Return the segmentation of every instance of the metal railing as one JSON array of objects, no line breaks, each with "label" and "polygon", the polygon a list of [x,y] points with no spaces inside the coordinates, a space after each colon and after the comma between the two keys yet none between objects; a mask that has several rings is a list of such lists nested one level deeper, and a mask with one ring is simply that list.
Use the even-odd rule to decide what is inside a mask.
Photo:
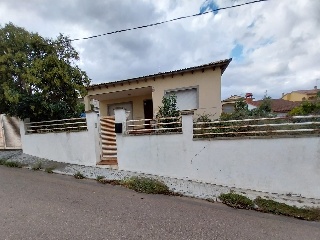
[{"label": "metal railing", "polygon": [[35,122],[25,123],[26,127],[26,133],[32,134],[36,133],[40,133],[61,132],[68,132],[83,131],[87,130],[87,123],[85,118],[73,118],[69,119],[55,120],[47,121]]},{"label": "metal railing", "polygon": [[320,134],[320,115],[312,115],[310,116],[304,116],[282,117],[267,118],[253,119],[235,120],[223,121],[201,122],[195,122],[193,125],[193,134],[194,138],[212,138],[225,137],[229,138],[233,137],[254,136],[276,136],[293,135]]},{"label": "metal railing", "polygon": [[181,133],[182,131],[182,121],[181,116],[177,116],[179,117],[170,117],[164,118],[150,119],[128,120],[127,119],[127,123],[126,130],[127,128],[126,134],[145,134],[156,133],[154,134],[163,133]]}]

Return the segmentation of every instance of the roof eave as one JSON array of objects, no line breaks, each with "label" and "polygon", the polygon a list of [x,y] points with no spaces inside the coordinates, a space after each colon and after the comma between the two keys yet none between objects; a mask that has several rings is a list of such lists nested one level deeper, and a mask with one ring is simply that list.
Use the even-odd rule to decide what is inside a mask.
[{"label": "roof eave", "polygon": [[99,88],[109,86],[111,86],[115,84],[121,84],[129,82],[137,81],[141,80],[154,79],[155,81],[155,78],[160,77],[172,76],[176,74],[183,74],[187,72],[192,72],[198,70],[203,70],[213,68],[220,67],[221,71],[221,75],[222,75],[232,60],[232,58],[228,59],[212,63],[213,64],[208,64],[184,69],[171,71],[169,72],[158,73],[146,76],[117,81],[110,82],[106,83],[96,84],[86,87],[87,90],[92,90],[95,88]]}]

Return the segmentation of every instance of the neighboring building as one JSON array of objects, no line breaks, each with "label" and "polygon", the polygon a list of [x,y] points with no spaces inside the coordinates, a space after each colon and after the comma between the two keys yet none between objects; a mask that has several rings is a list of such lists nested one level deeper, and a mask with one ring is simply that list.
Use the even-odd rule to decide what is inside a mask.
[{"label": "neighboring building", "polygon": [[195,110],[195,114],[207,113],[217,118],[221,115],[221,77],[228,66],[232,59],[227,59],[199,66],[192,67],[184,69],[161,73],[130,79],[92,85],[87,88],[89,94],[85,97],[86,111],[90,110],[90,101],[93,99],[99,101],[100,116],[110,116],[114,115],[114,109],[119,108],[123,108],[130,112],[129,119],[149,119],[153,118],[161,105],[163,96],[173,94],[177,95],[177,105],[180,110]]},{"label": "neighboring building", "polygon": [[[294,108],[300,105],[301,103],[301,101],[294,101],[296,102],[280,99],[270,99],[271,105],[271,109],[273,113],[280,117],[285,116]],[[246,101],[248,105],[248,109],[250,110],[254,109],[258,107],[262,104],[263,100],[259,100],[255,101],[253,99],[252,94],[247,94],[246,97]]]},{"label": "neighboring building", "polygon": [[225,113],[233,113],[235,109],[235,103],[240,100],[244,100],[246,98],[236,95],[231,95],[230,97],[226,99],[221,102],[222,106],[222,112]]},{"label": "neighboring building", "polygon": [[313,90],[302,90],[292,91],[291,93],[283,94],[282,99],[284,100],[293,101],[293,102],[297,101],[314,100],[317,98],[317,94],[320,90],[319,88],[318,90],[316,85]]}]

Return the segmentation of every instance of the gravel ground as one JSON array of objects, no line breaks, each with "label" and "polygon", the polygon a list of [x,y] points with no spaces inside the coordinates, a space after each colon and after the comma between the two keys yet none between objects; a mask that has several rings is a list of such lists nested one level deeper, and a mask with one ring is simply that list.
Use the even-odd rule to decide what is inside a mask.
[{"label": "gravel ground", "polygon": [[59,162],[51,161],[47,159],[37,157],[26,154],[25,154],[20,150],[16,150],[12,151],[0,151],[0,159],[19,162],[31,168],[34,165],[40,162],[41,162],[43,168],[54,167],[57,171],[65,169],[69,164]]}]

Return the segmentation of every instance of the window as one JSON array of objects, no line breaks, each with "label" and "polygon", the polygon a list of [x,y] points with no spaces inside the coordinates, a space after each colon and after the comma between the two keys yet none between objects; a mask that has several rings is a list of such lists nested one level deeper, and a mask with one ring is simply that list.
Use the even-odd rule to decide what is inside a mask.
[{"label": "window", "polygon": [[177,98],[177,106],[179,110],[186,110],[197,109],[198,107],[198,89],[196,88],[190,88],[188,89],[184,89],[178,90],[180,89],[174,90],[166,91],[166,96],[173,94],[175,94]]}]

